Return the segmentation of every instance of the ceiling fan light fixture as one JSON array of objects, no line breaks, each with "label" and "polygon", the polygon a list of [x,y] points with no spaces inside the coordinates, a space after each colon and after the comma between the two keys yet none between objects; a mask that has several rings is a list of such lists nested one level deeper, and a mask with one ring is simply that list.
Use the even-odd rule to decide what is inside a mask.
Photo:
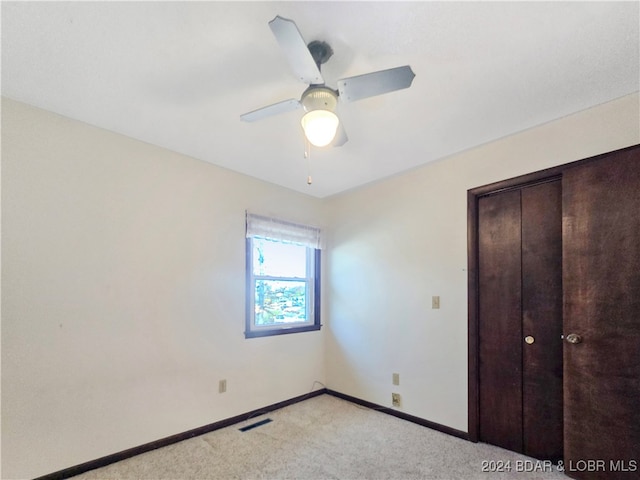
[{"label": "ceiling fan light fixture", "polygon": [[339,123],[339,119],[334,112],[337,105],[337,94],[332,90],[323,86],[311,86],[302,96],[301,102],[306,112],[301,121],[301,124],[306,137],[311,144],[317,147],[323,147],[329,145],[335,137]]},{"label": "ceiling fan light fixture", "polygon": [[335,137],[339,123],[339,120],[336,114],[328,110],[317,109],[306,113],[302,118],[301,123],[306,137],[311,144],[317,147],[324,147],[331,143]]},{"label": "ceiling fan light fixture", "polygon": [[[268,116],[292,111],[303,107],[306,112],[301,122],[307,141],[314,146],[322,147],[330,145],[336,147],[342,146],[348,139],[346,132],[335,113],[338,99],[342,102],[351,102],[408,88],[412,84],[415,74],[409,65],[387,69],[341,79],[337,83],[338,89],[328,88],[321,73],[321,65],[327,62],[333,54],[331,46],[325,42],[315,40],[307,45],[294,21],[278,15],[268,24],[294,72],[295,76],[309,86],[303,93],[300,101],[290,99],[249,112],[240,116],[243,121],[252,122]],[[305,156],[308,151],[305,147]]]}]

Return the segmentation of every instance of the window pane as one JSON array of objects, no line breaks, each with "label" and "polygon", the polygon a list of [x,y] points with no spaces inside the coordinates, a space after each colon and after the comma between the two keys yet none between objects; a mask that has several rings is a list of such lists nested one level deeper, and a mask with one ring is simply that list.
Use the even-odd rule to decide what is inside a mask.
[{"label": "window pane", "polygon": [[306,322],[306,282],[302,281],[290,281],[256,280],[255,301],[255,326],[292,323],[299,322]]},{"label": "window pane", "polygon": [[253,237],[253,275],[287,277],[302,278],[306,278],[306,255],[307,247],[297,245],[281,243]]}]

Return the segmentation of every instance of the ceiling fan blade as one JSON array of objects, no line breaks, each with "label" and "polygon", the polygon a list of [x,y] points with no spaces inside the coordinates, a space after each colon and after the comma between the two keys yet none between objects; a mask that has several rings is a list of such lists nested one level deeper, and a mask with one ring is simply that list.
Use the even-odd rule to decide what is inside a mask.
[{"label": "ceiling fan blade", "polygon": [[410,66],[404,66],[338,80],[339,99],[348,102],[383,94],[397,90],[408,88],[411,84],[415,75]]},{"label": "ceiling fan blade", "polygon": [[308,84],[325,84],[319,68],[313,58],[302,36],[295,23],[291,20],[276,16],[269,24],[272,31],[297,77],[302,81]]},{"label": "ceiling fan blade", "polygon": [[339,147],[343,145],[348,141],[348,137],[344,128],[343,122],[341,121],[340,120],[337,130],[336,135],[331,145],[333,147]]},{"label": "ceiling fan blade", "polygon": [[263,118],[291,111],[296,110],[302,107],[301,103],[296,98],[283,101],[240,115],[240,120],[248,122],[252,122],[263,119]]}]

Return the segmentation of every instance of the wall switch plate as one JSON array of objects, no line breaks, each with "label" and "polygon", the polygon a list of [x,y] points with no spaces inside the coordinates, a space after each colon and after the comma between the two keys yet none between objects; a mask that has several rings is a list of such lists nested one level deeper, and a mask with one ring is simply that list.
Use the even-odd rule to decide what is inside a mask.
[{"label": "wall switch plate", "polygon": [[399,393],[392,393],[392,406],[395,407],[400,407],[401,405],[401,398]]},{"label": "wall switch plate", "polygon": [[393,385],[399,385],[399,373],[393,373],[392,376],[392,381]]},{"label": "wall switch plate", "polygon": [[438,296],[432,296],[432,309],[439,309],[440,307],[440,297]]},{"label": "wall switch plate", "polygon": [[227,389],[227,383],[226,379],[224,380],[220,380],[219,383],[219,393],[225,393]]}]

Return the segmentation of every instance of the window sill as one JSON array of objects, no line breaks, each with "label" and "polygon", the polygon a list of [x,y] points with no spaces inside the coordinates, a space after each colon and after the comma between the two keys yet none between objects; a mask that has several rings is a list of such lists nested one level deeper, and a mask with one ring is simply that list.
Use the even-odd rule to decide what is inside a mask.
[{"label": "window sill", "polygon": [[306,332],[312,331],[316,331],[320,330],[322,325],[309,325],[305,326],[286,328],[278,328],[261,330],[249,331],[245,331],[245,338],[255,338],[278,335]]}]

